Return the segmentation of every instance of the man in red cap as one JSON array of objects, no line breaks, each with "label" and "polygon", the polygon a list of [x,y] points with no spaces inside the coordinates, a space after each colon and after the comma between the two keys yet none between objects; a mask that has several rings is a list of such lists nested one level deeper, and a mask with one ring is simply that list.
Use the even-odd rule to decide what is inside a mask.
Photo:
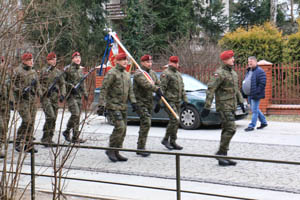
[{"label": "man in red cap", "polygon": [[[145,55],[141,57],[141,70],[137,70],[134,76],[133,81],[133,88],[135,96],[137,100],[137,103],[140,109],[138,113],[140,120],[140,127],[138,140],[137,145],[137,149],[145,150],[146,143],[149,130],[151,126],[151,116],[153,108],[153,92],[156,92],[158,97],[162,97],[162,93],[159,87],[160,82],[155,72],[151,70],[152,64],[152,57],[149,55]],[[142,155],[140,156],[146,157],[150,155],[150,153],[142,152],[137,152],[137,155]]]},{"label": "man in red cap", "polygon": [[[15,100],[15,104],[18,105],[17,109],[22,119],[21,124],[17,131],[16,148],[15,146],[16,151],[20,152],[24,150],[26,152],[30,151],[32,148],[33,135],[35,118],[37,109],[37,103],[36,105],[37,96],[42,97],[42,92],[40,88],[37,72],[33,68],[32,70],[33,64],[33,57],[31,53],[24,53],[22,56],[22,65],[16,68],[14,72],[14,85],[13,89]],[[35,153],[38,151],[34,149]]]},{"label": "man in red cap", "polygon": [[[161,84],[161,88],[164,95],[169,104],[177,115],[179,115],[180,109],[186,107],[188,102],[185,91],[184,86],[183,80],[181,74],[178,70],[179,66],[179,58],[176,56],[171,56],[169,59],[168,68],[163,71],[160,77]],[[174,149],[177,150],[181,150],[184,148],[176,143],[179,124],[179,122],[176,117],[173,116],[169,109],[165,108],[166,113],[167,112],[170,119],[166,131],[166,133],[161,143],[170,150]],[[160,104],[157,104],[156,109],[155,107],[155,112],[158,112],[160,108]]]},{"label": "man in red cap", "polygon": [[[72,54],[72,62],[69,66],[65,67],[64,76],[66,88],[66,94],[67,94],[66,98],[68,106],[69,111],[71,112],[71,116],[68,121],[66,130],[63,133],[64,138],[65,136],[65,140],[74,143],[83,143],[86,141],[84,140],[79,138],[80,134],[79,128],[81,111],[82,107],[82,98],[83,96],[86,101],[88,100],[88,95],[85,86],[84,81],[77,90],[75,87],[80,80],[84,75],[82,70],[80,66],[81,62],[81,57],[79,52],[76,52]],[[70,134],[71,128],[73,131],[73,136],[74,137],[70,138]]]},{"label": "man in red cap", "polygon": [[[219,149],[216,154],[217,155],[227,156],[228,151],[230,142],[236,131],[235,118],[235,112],[238,103],[241,107],[244,112],[244,101],[242,96],[239,90],[238,79],[236,72],[232,69],[234,65],[234,52],[231,50],[221,52],[220,57],[221,61],[222,59],[223,64],[214,74],[211,78],[208,84],[208,88],[206,94],[206,100],[203,111],[201,113],[201,118],[207,117],[209,114],[211,105],[215,96],[216,108],[220,115],[222,122],[222,128],[221,139]],[[228,159],[217,159],[220,166],[232,166],[236,165],[236,162]]]},{"label": "man in red cap", "polygon": [[[58,105],[58,98],[62,102],[66,94],[66,90],[63,76],[60,75],[62,72],[56,68],[56,64],[57,58],[55,53],[51,52],[46,56],[47,62],[47,66],[42,69],[41,74],[40,81],[43,94],[43,97],[41,98],[41,102],[46,119],[43,129],[43,135],[41,140],[44,144],[45,147],[50,147],[54,143],[52,140],[54,134],[56,122],[58,111],[59,106]],[[58,76],[60,78],[52,91],[48,91],[48,89],[53,83]],[[60,97],[59,95],[60,92]]]},{"label": "man in red cap", "polygon": [[[139,109],[136,103],[136,99],[134,95],[133,90],[131,83],[130,74],[125,70],[128,63],[125,53],[121,53],[116,56],[116,67],[113,68],[106,74],[102,84],[101,90],[99,98],[99,105],[98,114],[103,116],[104,108],[108,111],[109,117],[113,124],[114,128],[109,140],[109,147],[122,148],[125,136],[126,136],[127,122],[127,103],[129,99],[132,105],[133,111],[138,111]],[[127,161],[128,159],[120,154],[119,151],[113,150],[107,150],[106,154],[112,162],[123,161]]]}]

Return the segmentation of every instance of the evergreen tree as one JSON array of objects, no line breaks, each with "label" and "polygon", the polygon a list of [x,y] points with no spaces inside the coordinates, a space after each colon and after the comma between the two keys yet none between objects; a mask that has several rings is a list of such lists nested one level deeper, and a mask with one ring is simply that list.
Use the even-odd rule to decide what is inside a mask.
[{"label": "evergreen tree", "polygon": [[125,11],[126,15],[122,28],[122,40],[128,50],[133,56],[134,58],[138,58],[145,54],[153,54],[153,48],[155,44],[153,33],[153,29],[156,18],[152,12],[152,3],[148,1],[132,0],[128,0]]},{"label": "evergreen tree", "polygon": [[195,6],[195,11],[194,9],[195,15],[195,25],[199,25],[201,32],[205,34],[206,38],[215,43],[219,40],[221,36],[225,31],[228,26],[228,19],[224,14],[224,6],[221,0],[216,0],[211,2],[209,6],[204,6],[204,1],[202,0],[197,0],[194,2]]},{"label": "evergreen tree", "polygon": [[67,64],[70,60],[71,55],[74,51],[78,51],[82,54],[82,58],[85,65],[95,64],[96,61],[100,59],[105,47],[105,43],[104,39],[105,33],[104,29],[106,21],[104,17],[105,12],[102,6],[103,1],[93,0],[68,0],[64,1],[50,0],[46,1],[44,0],[35,1],[35,4],[30,12],[30,16],[26,19],[28,32],[29,41],[36,47],[43,52],[44,55],[51,51],[55,51],[58,55],[60,59],[64,59]]},{"label": "evergreen tree", "polygon": [[138,56],[142,55],[144,53],[148,53],[157,54],[163,52],[167,47],[170,41],[174,41],[179,38],[189,35],[193,27],[193,5],[192,0],[128,0],[127,5],[125,21],[122,33],[124,37],[122,39],[134,53]]},{"label": "evergreen tree", "polygon": [[[271,17],[270,12],[270,0],[240,0],[236,3],[235,3],[231,1],[231,7],[230,28],[231,30],[235,30],[236,28],[241,27],[248,29],[250,27],[254,25],[261,25],[266,22],[269,21]],[[276,20],[279,25],[283,22],[283,14],[279,8],[278,7]]]}]

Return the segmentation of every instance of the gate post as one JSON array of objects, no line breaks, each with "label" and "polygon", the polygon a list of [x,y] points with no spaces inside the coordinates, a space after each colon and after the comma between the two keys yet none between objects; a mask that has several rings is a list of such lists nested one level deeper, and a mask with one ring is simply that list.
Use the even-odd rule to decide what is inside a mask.
[{"label": "gate post", "polygon": [[257,63],[265,72],[266,74],[266,81],[265,94],[265,98],[260,100],[260,107],[259,107],[262,113],[267,114],[267,109],[270,104],[271,106],[272,90],[272,68],[273,64],[272,63],[265,60],[262,60]]}]

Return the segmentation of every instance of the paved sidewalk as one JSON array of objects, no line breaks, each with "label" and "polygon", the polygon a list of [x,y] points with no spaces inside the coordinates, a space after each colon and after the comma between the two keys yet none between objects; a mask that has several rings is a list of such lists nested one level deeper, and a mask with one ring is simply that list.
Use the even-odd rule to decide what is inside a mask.
[{"label": "paved sidewalk", "polygon": [[[181,185],[183,190],[188,190],[208,193],[228,195],[258,199],[292,200],[300,199],[299,181],[300,166],[240,161],[236,167],[219,167],[215,159],[181,157]],[[142,158],[133,153],[126,152],[122,153],[130,159],[125,163],[113,163],[109,162],[103,151],[83,149],[72,153],[72,165],[67,176],[107,181],[122,182],[132,184],[138,184],[175,189],[175,160],[174,156],[152,155],[148,158]],[[281,160],[300,161],[300,123],[270,122],[268,127],[262,130],[256,130],[252,132],[244,132],[243,128],[247,127],[248,121],[237,121],[238,130],[232,142],[230,155],[235,156]],[[151,200],[162,199],[167,200],[176,199],[176,193],[164,191],[137,188],[107,184],[72,181],[66,181],[67,185],[64,191],[71,193],[82,194],[113,199],[128,199]],[[211,127],[206,127],[202,129],[190,131],[179,129],[178,143],[184,146],[184,153],[212,154],[217,150],[221,130]],[[113,127],[105,123],[104,118],[92,114],[83,130],[83,137],[89,140],[83,145],[107,146],[109,136]],[[37,170],[46,174],[51,174],[50,168],[53,156],[48,148],[38,147],[39,152],[36,156]],[[165,131],[165,127],[152,127],[150,131],[147,149],[157,151],[168,151],[160,143]],[[137,135],[139,126],[129,124],[124,145],[125,148],[136,148]],[[218,200],[227,198],[198,195],[194,195],[182,193],[182,199],[190,200],[203,199]],[[51,191],[51,179],[38,177],[37,182],[38,189]],[[42,134],[42,126],[45,118],[39,111],[36,122],[37,128],[36,136],[39,141]],[[62,126],[62,131],[69,117],[69,112],[65,114]],[[23,177],[21,186],[29,181],[29,177]],[[61,115],[57,122],[57,129],[59,129]],[[24,166],[23,171],[29,171],[29,166]],[[28,157],[24,163],[29,164]]]}]

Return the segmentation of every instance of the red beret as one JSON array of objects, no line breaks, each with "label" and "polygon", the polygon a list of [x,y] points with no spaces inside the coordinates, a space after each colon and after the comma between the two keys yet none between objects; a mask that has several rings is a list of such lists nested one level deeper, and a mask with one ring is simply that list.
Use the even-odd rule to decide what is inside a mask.
[{"label": "red beret", "polygon": [[124,53],[120,53],[116,55],[116,60],[125,60],[126,58],[126,54]]},{"label": "red beret", "polygon": [[80,53],[79,52],[75,52],[72,54],[72,58],[74,58],[76,56],[80,56]]},{"label": "red beret", "polygon": [[176,56],[171,56],[169,59],[170,62],[177,63],[179,62],[179,58]]},{"label": "red beret", "polygon": [[32,59],[33,57],[31,53],[24,53],[22,56],[22,60],[24,61]]},{"label": "red beret", "polygon": [[149,55],[144,55],[139,59],[143,62],[144,61],[152,60],[152,57]]},{"label": "red beret", "polygon": [[56,58],[56,54],[53,52],[49,53],[47,56],[47,60],[51,60],[55,58]]},{"label": "red beret", "polygon": [[222,52],[220,55],[220,59],[222,60],[226,60],[234,56],[234,54],[233,50],[229,50]]}]

